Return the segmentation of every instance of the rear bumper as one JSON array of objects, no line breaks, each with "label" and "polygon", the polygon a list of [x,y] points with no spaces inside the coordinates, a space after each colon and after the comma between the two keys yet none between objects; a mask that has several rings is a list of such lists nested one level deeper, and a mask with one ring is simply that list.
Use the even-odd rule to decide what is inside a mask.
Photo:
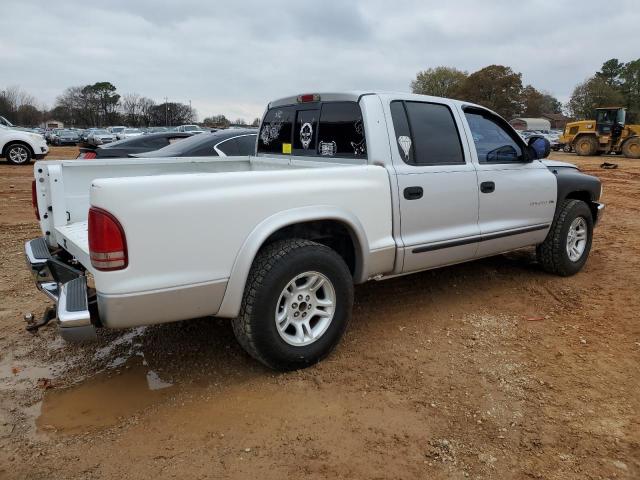
[{"label": "rear bumper", "polygon": [[96,339],[96,329],[91,319],[87,282],[83,272],[74,268],[51,254],[44,238],[38,238],[25,242],[25,257],[37,287],[41,291],[50,299],[56,303],[56,314],[59,331],[62,337],[68,341],[79,342],[92,340]]}]

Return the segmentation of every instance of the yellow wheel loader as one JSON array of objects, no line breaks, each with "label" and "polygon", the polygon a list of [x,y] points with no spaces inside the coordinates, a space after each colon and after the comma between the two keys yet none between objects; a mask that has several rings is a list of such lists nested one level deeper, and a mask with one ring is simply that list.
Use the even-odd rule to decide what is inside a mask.
[{"label": "yellow wheel loader", "polygon": [[567,123],[564,131],[559,140],[560,144],[565,145],[565,151],[573,149],[578,156],[590,156],[608,153],[623,154],[626,158],[640,159],[640,125],[629,125],[625,124],[626,109],[621,107],[596,108],[596,120],[579,121]]}]

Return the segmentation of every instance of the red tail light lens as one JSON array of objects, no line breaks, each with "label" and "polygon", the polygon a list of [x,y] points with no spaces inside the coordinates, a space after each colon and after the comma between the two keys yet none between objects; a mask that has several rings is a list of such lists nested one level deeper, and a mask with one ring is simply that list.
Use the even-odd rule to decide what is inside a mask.
[{"label": "red tail light lens", "polygon": [[37,188],[36,180],[34,179],[32,182],[32,187],[31,191],[32,195],[32,204],[37,220],[40,220],[40,216],[38,207]]},{"label": "red tail light lens", "polygon": [[97,156],[95,152],[85,152],[82,156],[83,159],[95,159]]},{"label": "red tail light lens", "polygon": [[107,211],[95,207],[91,207],[89,212],[88,225],[88,235],[91,263],[97,270],[106,271],[120,270],[126,268],[128,264],[128,259],[126,241],[125,235],[121,225],[115,217]]}]

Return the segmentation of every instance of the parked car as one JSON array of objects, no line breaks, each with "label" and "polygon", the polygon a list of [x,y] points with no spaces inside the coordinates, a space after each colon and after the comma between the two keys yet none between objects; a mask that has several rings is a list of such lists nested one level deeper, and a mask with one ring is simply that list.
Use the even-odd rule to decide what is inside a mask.
[{"label": "parked car", "polygon": [[[385,279],[534,246],[542,269],[563,276],[577,274],[588,259],[595,225],[603,213],[601,181],[567,163],[542,160],[550,153],[547,140],[533,136],[526,144],[505,120],[484,107],[459,101],[419,95],[341,92],[287,97],[270,103],[262,120],[255,156],[222,158],[124,159],[111,162],[39,162],[35,167],[34,199],[47,198],[35,204],[43,236],[25,243],[26,258],[39,288],[57,302],[57,322],[64,339],[93,339],[97,328],[124,328],[210,316],[230,319],[238,342],[251,356],[273,369],[288,370],[306,367],[327,356],[343,336],[351,315],[355,283]],[[89,290],[85,274],[90,273],[93,280]]]},{"label": "parked car", "polygon": [[202,129],[197,125],[181,125],[177,127],[177,131],[193,133],[195,134],[202,133],[205,131]]},{"label": "parked car", "polygon": [[147,158],[172,157],[224,156],[238,156],[251,155],[255,150],[257,134],[256,130],[225,130],[212,133],[203,133],[199,135],[188,134],[192,137],[179,142],[172,144],[158,150],[149,152],[129,155],[132,157]]},{"label": "parked car", "polygon": [[80,148],[80,153],[78,158],[90,159],[115,158],[125,158],[130,154],[135,154],[147,152],[159,149],[192,136],[192,134],[181,132],[162,132],[129,138],[113,142],[105,145],[101,145],[96,148]]},{"label": "parked car", "polygon": [[49,148],[43,137],[39,134],[20,131],[0,123],[0,157],[5,158],[9,164],[18,165],[29,164],[32,158],[42,159],[47,155]]},{"label": "parked car", "polygon": [[123,132],[127,127],[123,126],[113,126],[107,128],[108,131],[113,134],[117,137],[118,135],[119,134]]},{"label": "parked car", "polygon": [[53,143],[58,146],[67,145],[75,145],[80,142],[80,137],[78,133],[74,130],[63,129],[57,132],[53,139]]},{"label": "parked car", "polygon": [[48,144],[53,144],[58,133],[58,132],[62,130],[63,129],[49,129],[45,135],[45,139]]},{"label": "parked car", "polygon": [[122,139],[140,136],[144,135],[144,133],[141,129],[135,128],[126,128],[115,135],[118,140],[124,140]]},{"label": "parked car", "polygon": [[115,135],[111,133],[104,129],[94,129],[90,131],[87,137],[87,144],[91,145],[96,146],[112,142],[116,140]]}]

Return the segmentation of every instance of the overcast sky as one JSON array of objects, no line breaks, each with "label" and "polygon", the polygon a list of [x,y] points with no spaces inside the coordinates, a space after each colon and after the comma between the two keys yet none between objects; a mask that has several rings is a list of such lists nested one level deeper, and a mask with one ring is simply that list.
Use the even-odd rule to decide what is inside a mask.
[{"label": "overcast sky", "polygon": [[259,117],[269,99],[306,92],[338,90],[380,90],[409,91],[409,84],[419,70],[442,65],[473,71],[493,63],[508,65],[523,74],[523,80],[566,101],[575,85],[597,71],[604,60],[615,57],[625,61],[640,57],[640,0],[597,1],[527,0],[360,0],[283,1],[273,0],[214,1],[210,0],[123,0],[94,2],[89,0],[0,0],[0,89],[17,84],[49,107],[66,87],[111,80],[120,93],[139,93],[161,103],[166,95],[170,101],[191,102],[201,118],[219,112],[233,119]]}]

